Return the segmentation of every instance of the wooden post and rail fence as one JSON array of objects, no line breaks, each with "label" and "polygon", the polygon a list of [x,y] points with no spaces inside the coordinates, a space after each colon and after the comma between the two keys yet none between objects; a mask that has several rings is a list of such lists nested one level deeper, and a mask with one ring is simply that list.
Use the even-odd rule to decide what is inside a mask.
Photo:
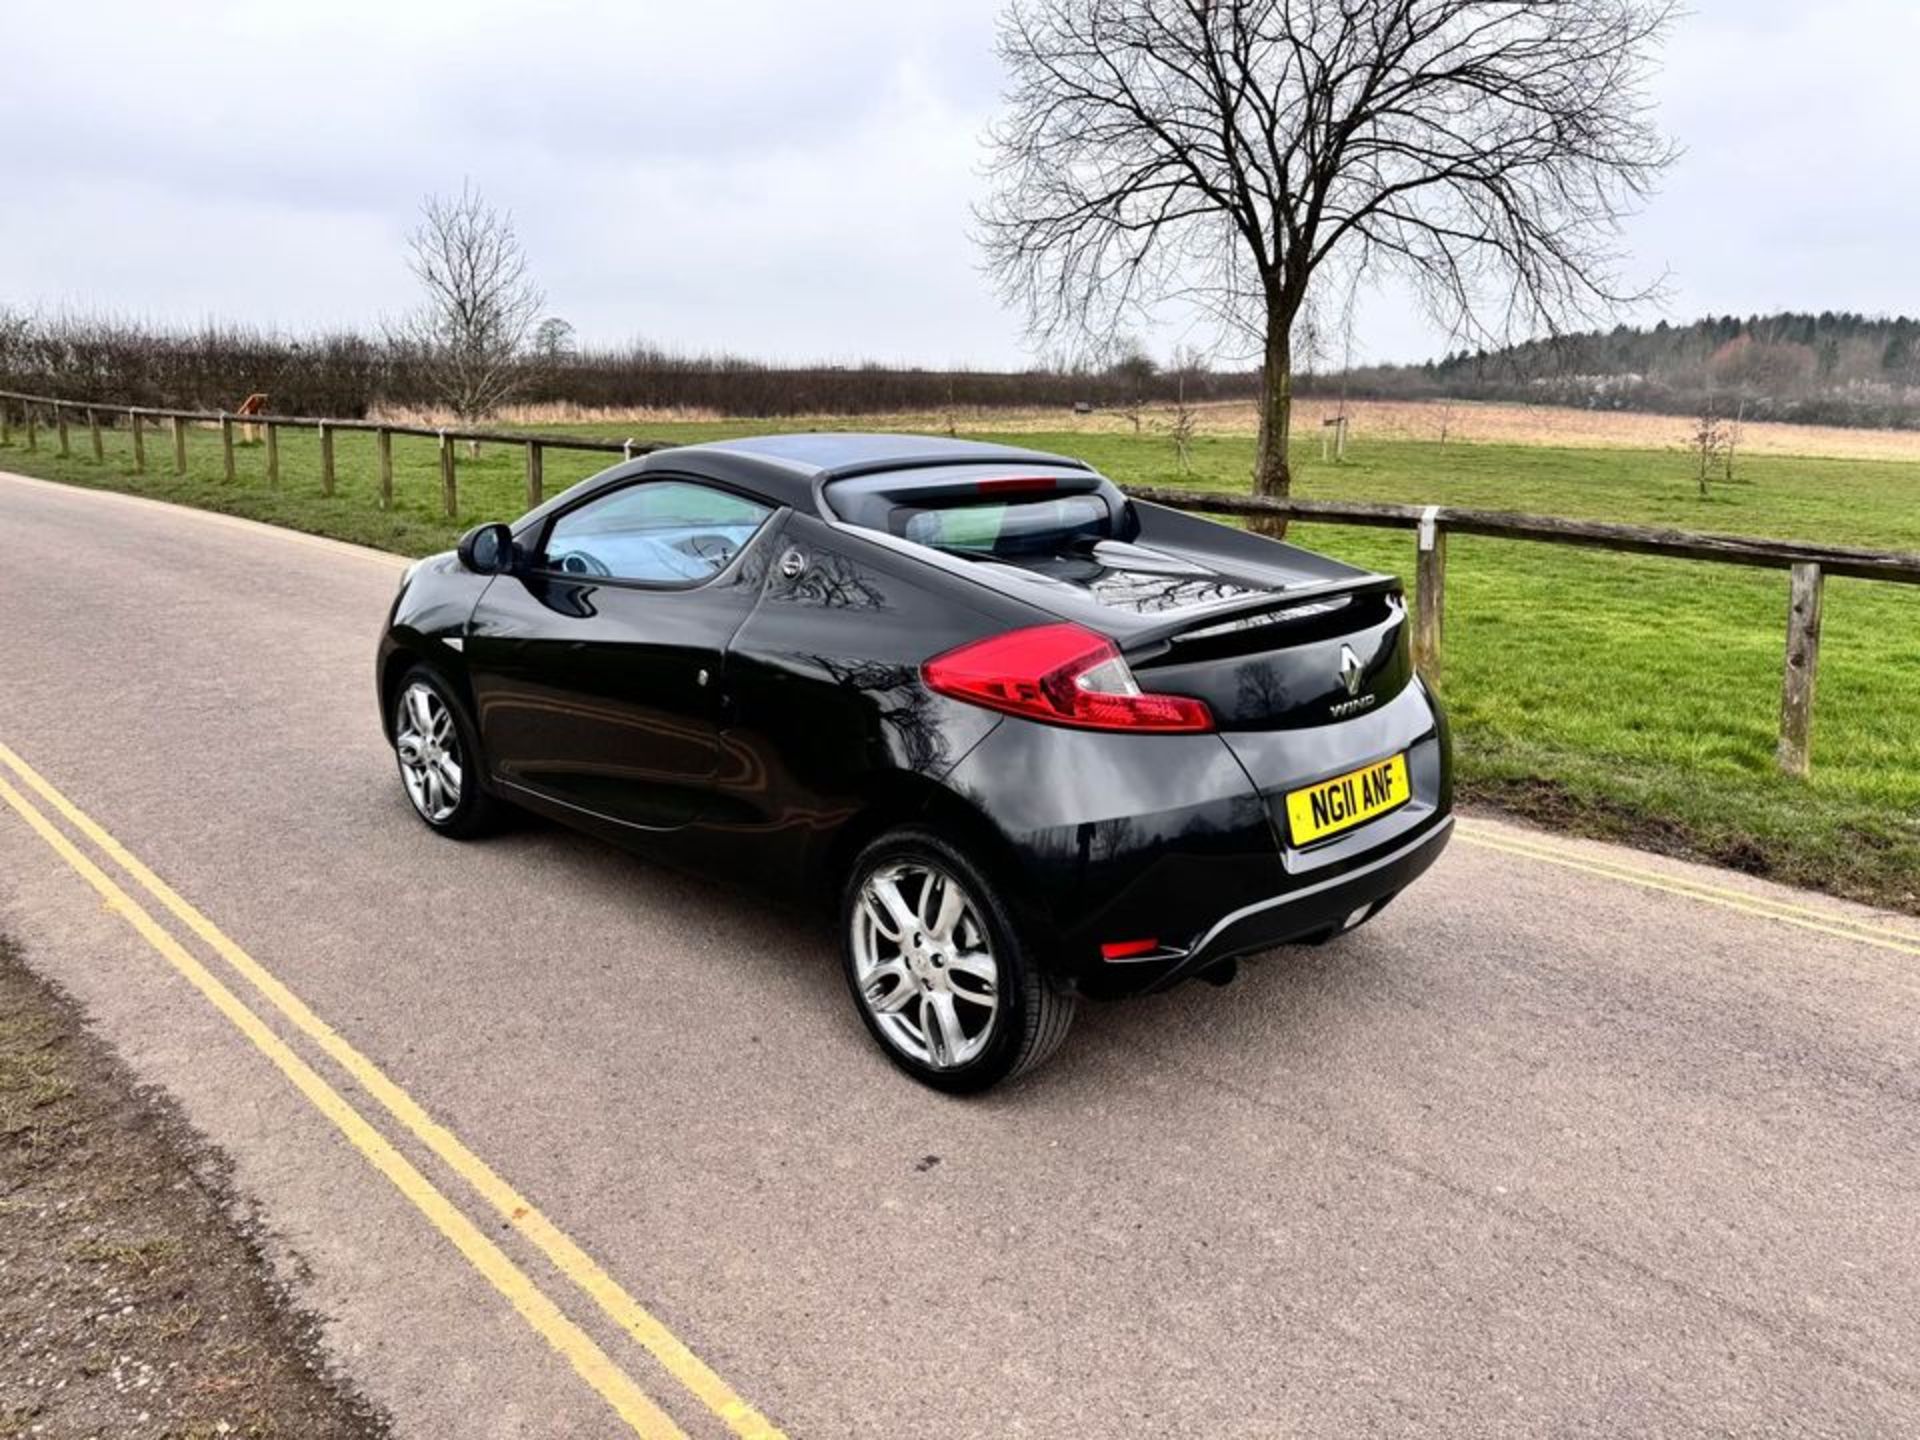
[{"label": "wooden post and rail fence", "polygon": [[[1438,680],[1443,656],[1447,536],[1461,534],[1789,571],[1790,577],[1778,757],[1779,768],[1796,777],[1809,774],[1825,577],[1835,576],[1920,586],[1920,554],[1710,534],[1647,526],[1453,507],[1257,496],[1150,486],[1128,486],[1129,496],[1189,512],[1250,518],[1277,517],[1303,522],[1412,530],[1415,540],[1413,657],[1422,673]],[[390,509],[393,499],[392,439],[397,435],[437,441],[443,513],[451,520],[459,515],[455,441],[522,447],[529,509],[544,500],[544,451],[563,450],[633,457],[665,445],[637,441],[418,426],[332,418],[271,416],[93,404],[0,390],[0,444],[11,444],[13,414],[19,413],[27,451],[37,450],[40,415],[52,412],[63,456],[69,456],[68,410],[81,411],[89,426],[94,460],[103,460],[99,416],[126,416],[133,436],[135,473],[145,471],[143,427],[148,420],[171,422],[175,474],[186,474],[188,425],[218,426],[222,444],[222,473],[234,482],[233,424],[248,417],[265,428],[268,484],[279,485],[279,429],[312,429],[318,431],[323,495],[335,493],[334,432],[372,432],[378,457],[380,506]]]},{"label": "wooden post and rail fence", "polygon": [[598,453],[629,458],[665,447],[660,443],[473,429],[430,427],[367,420],[269,415],[258,410],[204,411],[80,402],[0,390],[0,444],[11,444],[12,418],[19,414],[28,451],[38,450],[38,425],[42,415],[51,412],[58,432],[61,458],[72,458],[68,434],[69,412],[80,412],[90,429],[94,460],[104,462],[101,418],[124,418],[134,442],[135,473],[145,472],[144,430],[147,423],[165,421],[171,429],[175,475],[186,475],[189,426],[217,428],[222,450],[222,473],[230,484],[237,481],[235,424],[264,431],[268,486],[277,487],[280,480],[280,430],[305,429],[317,431],[322,495],[333,496],[336,479],[334,436],[340,431],[373,433],[380,466],[380,505],[390,509],[393,489],[392,440],[397,435],[438,441],[443,514],[450,519],[458,517],[458,486],[455,441],[514,446],[524,448],[529,508],[544,500],[544,451],[552,449]]},{"label": "wooden post and rail fence", "polygon": [[1198,512],[1245,517],[1282,516],[1305,522],[1410,529],[1416,533],[1413,651],[1421,673],[1437,677],[1441,664],[1445,606],[1446,539],[1449,534],[1463,534],[1790,571],[1791,577],[1778,755],[1779,768],[1796,777],[1810,773],[1812,724],[1825,577],[1838,576],[1920,586],[1920,554],[1717,535],[1637,525],[1453,507],[1264,497],[1138,486],[1127,489],[1136,498]]}]

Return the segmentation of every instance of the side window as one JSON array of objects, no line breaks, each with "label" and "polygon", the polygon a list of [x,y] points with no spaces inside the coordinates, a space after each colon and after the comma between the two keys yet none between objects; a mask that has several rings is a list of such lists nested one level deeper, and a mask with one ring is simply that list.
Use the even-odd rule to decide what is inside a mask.
[{"label": "side window", "polygon": [[696,584],[720,572],[744,548],[771,512],[770,507],[724,491],[689,482],[666,480],[629,485],[564,513],[551,524],[545,544],[544,566],[564,573],[672,585]]}]

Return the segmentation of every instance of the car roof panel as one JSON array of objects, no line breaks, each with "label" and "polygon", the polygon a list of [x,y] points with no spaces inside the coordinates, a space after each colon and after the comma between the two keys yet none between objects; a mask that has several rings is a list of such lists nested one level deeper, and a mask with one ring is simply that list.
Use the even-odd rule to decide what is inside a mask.
[{"label": "car roof panel", "polygon": [[905,468],[934,464],[1025,463],[1086,468],[1082,461],[1014,446],[925,435],[843,432],[815,432],[753,436],[676,448],[682,458],[698,452],[719,452],[757,458],[819,478],[854,471],[866,472],[897,466]]},{"label": "car roof panel", "polygon": [[828,479],[935,467],[989,464],[1089,470],[1084,461],[1011,446],[942,437],[887,433],[813,432],[774,434],[666,447],[609,468],[546,502],[516,521],[516,534],[525,534],[556,510],[608,488],[654,474],[681,474],[736,486],[807,514],[818,514],[817,491]]}]

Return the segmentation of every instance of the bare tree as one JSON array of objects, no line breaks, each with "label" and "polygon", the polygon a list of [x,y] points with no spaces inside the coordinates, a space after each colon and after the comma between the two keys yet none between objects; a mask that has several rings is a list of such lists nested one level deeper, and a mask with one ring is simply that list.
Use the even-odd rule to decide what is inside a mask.
[{"label": "bare tree", "polygon": [[1700,499],[1708,499],[1710,474],[1716,463],[1724,463],[1730,480],[1734,439],[1726,421],[1720,416],[1713,392],[1708,389],[1703,398],[1702,407],[1689,434],[1689,444],[1697,459],[1697,480]]},{"label": "bare tree", "polygon": [[1207,352],[1199,346],[1181,344],[1174,347],[1167,370],[1178,378],[1179,382],[1184,384],[1190,381],[1199,389],[1211,381],[1210,362]]},{"label": "bare tree", "polygon": [[1186,396],[1186,375],[1183,370],[1178,377],[1176,397],[1169,424],[1169,434],[1181,472],[1185,474],[1191,473],[1191,450],[1197,431],[1197,415]]},{"label": "bare tree", "polygon": [[1260,494],[1286,495],[1295,333],[1324,271],[1374,266],[1412,282],[1435,315],[1461,332],[1491,338],[1566,326],[1642,297],[1614,279],[1616,229],[1674,153],[1650,122],[1644,72],[1677,11],[1672,0],[1012,0],[1001,22],[999,52],[1012,77],[1007,110],[992,131],[994,193],[977,218],[989,265],[1005,296],[1026,308],[1035,338],[1097,337],[1172,300],[1195,308],[1264,363],[1255,483]]},{"label": "bare tree", "polygon": [[1111,352],[1106,369],[1107,378],[1121,388],[1121,401],[1113,408],[1130,422],[1134,435],[1140,435],[1146,387],[1152,383],[1158,373],[1158,365],[1137,338],[1116,336],[1110,348]]},{"label": "bare tree", "polygon": [[532,348],[543,364],[549,367],[559,366],[576,358],[577,350],[575,327],[561,316],[548,316],[540,321],[533,334]]},{"label": "bare tree", "polygon": [[399,324],[395,338],[422,361],[431,391],[462,420],[471,422],[488,416],[521,382],[545,296],[533,282],[509,213],[494,209],[468,181],[456,197],[429,196],[422,204],[422,223],[409,235],[409,266],[426,293],[422,304]]},{"label": "bare tree", "polygon": [[25,361],[35,329],[33,318],[27,312],[0,304],[0,374],[10,380],[29,369]]}]

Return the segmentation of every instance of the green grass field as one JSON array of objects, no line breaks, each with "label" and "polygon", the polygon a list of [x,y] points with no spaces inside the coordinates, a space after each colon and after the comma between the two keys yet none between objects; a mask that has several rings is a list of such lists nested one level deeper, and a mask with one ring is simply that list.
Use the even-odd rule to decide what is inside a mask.
[{"label": "green grass field", "polygon": [[[1454,719],[1464,794],[1589,833],[1620,836],[1920,913],[1920,589],[1848,580],[1828,582],[1812,780],[1789,781],[1774,770],[1787,593],[1786,574],[1457,536],[1449,544],[1446,664],[1440,687]],[[1321,464],[1315,445],[1298,447],[1298,494],[1454,504],[1920,551],[1920,464],[1760,457],[1743,460],[1737,480],[1701,500],[1682,453],[1366,441],[1358,438],[1345,465]],[[164,437],[148,435],[148,474],[132,476],[129,437],[109,431],[105,465],[93,462],[84,429],[73,430],[73,458],[58,459],[48,430],[31,456],[17,427],[0,467],[212,508],[411,554],[444,547],[467,524],[516,516],[524,507],[523,457],[517,448],[485,446],[476,460],[459,447],[460,520],[443,519],[434,442],[396,438],[395,508],[378,510],[372,438],[348,433],[337,437],[337,494],[320,496],[317,440],[310,431],[282,434],[280,488],[266,488],[262,446],[242,448],[237,482],[223,480],[217,431],[193,431],[188,475],[176,478]],[[1164,437],[1103,434],[995,434],[986,438],[1081,454],[1119,482],[1245,489],[1252,443],[1243,437],[1202,437],[1183,476]],[[1300,525],[1293,538],[1354,562],[1412,577],[1410,534]],[[793,426],[732,422],[648,424],[640,439],[689,441]],[[603,467],[607,457],[547,453],[548,494]]]}]

